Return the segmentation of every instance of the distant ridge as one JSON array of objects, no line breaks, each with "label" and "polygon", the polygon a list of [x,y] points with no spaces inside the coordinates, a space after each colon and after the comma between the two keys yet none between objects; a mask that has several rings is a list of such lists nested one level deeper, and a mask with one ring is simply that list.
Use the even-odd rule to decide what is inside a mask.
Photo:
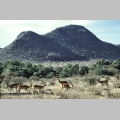
[{"label": "distant ridge", "polygon": [[47,60],[54,61],[62,61],[81,60],[85,60],[102,58],[109,59],[115,59],[120,57],[120,51],[119,47],[110,43],[103,42],[103,41],[98,38],[91,32],[83,26],[77,25],[69,25],[61,27],[60,27],[46,34],[42,35],[40,35],[32,31],[24,31],[20,33],[17,37],[12,43],[5,47],[0,50],[0,61],[5,61],[10,59],[14,59],[24,61],[49,61]]},{"label": "distant ridge", "polygon": [[119,43],[118,45],[115,46],[120,47]]},{"label": "distant ridge", "polygon": [[114,45],[110,43],[107,43],[102,41],[98,38],[91,32],[83,26],[75,25],[66,25],[68,26],[58,28],[44,35],[46,38],[51,39],[67,48],[73,51],[73,52],[83,56],[86,56],[90,58],[103,58],[112,59],[116,58],[120,56],[120,52],[119,52],[117,47]]},{"label": "distant ridge", "polygon": [[55,42],[48,39],[43,36],[39,35],[34,32],[30,31],[28,31],[20,33],[14,41],[15,42],[13,42],[4,48],[0,51],[0,60],[2,61],[10,59],[14,59],[24,61],[24,60],[31,61],[42,61],[49,60],[56,61],[60,61],[75,60],[73,59],[80,60],[87,59],[85,58],[73,53],[71,50],[69,50],[66,48]]}]

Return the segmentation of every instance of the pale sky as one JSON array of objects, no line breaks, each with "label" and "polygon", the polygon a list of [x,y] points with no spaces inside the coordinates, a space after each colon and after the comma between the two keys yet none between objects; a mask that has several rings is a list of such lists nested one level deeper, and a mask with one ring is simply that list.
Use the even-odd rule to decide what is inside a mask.
[{"label": "pale sky", "polygon": [[41,35],[49,32],[57,28],[57,27],[61,27],[63,26],[72,24],[77,25],[81,25],[85,27],[98,37],[100,40],[108,42],[114,44],[120,44],[120,20],[0,20],[0,48],[2,48],[13,42],[16,38],[21,32],[30,30],[37,33]]}]

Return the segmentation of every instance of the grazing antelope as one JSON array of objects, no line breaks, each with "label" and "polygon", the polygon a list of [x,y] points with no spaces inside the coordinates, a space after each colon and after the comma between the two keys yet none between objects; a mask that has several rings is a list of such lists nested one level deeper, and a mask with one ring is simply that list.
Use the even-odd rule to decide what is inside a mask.
[{"label": "grazing antelope", "polygon": [[32,85],[33,93],[34,93],[36,89],[39,89],[39,94],[41,90],[46,86],[48,85],[44,84],[42,85]]},{"label": "grazing antelope", "polygon": [[[58,78],[59,83],[62,84],[62,89],[65,88],[68,90],[70,88],[71,88],[68,82],[66,81],[60,81]],[[71,84],[73,88],[73,84],[71,82]]]},{"label": "grazing antelope", "polygon": [[99,84],[100,82],[103,88],[103,84],[106,84],[109,88],[108,84],[108,80],[109,78],[104,79],[106,80],[100,80],[100,77],[98,80]]},{"label": "grazing antelope", "polygon": [[25,85],[19,85],[18,87],[18,91],[20,94],[20,90],[23,89],[26,91],[29,91],[30,92],[28,89],[33,86],[32,85],[32,84],[30,85],[32,86]]},{"label": "grazing antelope", "polygon": [[69,91],[67,90],[73,87],[73,84],[71,82],[72,87],[68,84],[66,84],[62,87],[65,88],[66,88],[67,91]]},{"label": "grazing antelope", "polygon": [[10,84],[12,85],[7,84],[7,89],[8,87],[11,94],[11,90],[15,88],[16,89],[16,93],[17,93],[17,89],[19,85],[20,84]]},{"label": "grazing antelope", "polygon": [[66,81],[60,81],[58,78],[59,83],[62,84],[62,90],[66,84],[67,86],[68,84],[68,82]]}]

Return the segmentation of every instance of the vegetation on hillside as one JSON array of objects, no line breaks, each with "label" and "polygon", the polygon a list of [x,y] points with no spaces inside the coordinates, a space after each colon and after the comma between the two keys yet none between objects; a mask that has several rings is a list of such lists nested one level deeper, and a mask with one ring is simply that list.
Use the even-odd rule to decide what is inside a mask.
[{"label": "vegetation on hillside", "polygon": [[120,70],[120,59],[114,60],[115,61],[109,60],[100,59],[96,61],[97,62],[89,66],[82,65],[84,66],[79,66],[79,64],[72,64],[68,63],[67,65],[63,66],[51,67],[53,66],[45,66],[41,64],[35,65],[29,62],[23,63],[19,61],[15,60],[10,60],[3,63],[0,63],[0,74],[6,76],[11,76],[24,77],[28,79],[29,78],[33,76],[35,77],[42,78],[63,78],[72,77],[78,75],[82,76],[91,74],[94,75],[108,75],[112,76],[118,74]]}]

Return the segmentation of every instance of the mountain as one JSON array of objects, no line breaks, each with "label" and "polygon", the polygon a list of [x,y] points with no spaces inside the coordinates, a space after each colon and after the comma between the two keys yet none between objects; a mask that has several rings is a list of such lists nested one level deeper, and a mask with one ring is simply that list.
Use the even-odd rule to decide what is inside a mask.
[{"label": "mountain", "polygon": [[120,48],[120,45],[119,44],[115,46],[119,47],[117,48]]},{"label": "mountain", "polygon": [[77,25],[66,25],[68,26],[60,27],[52,31],[51,32],[44,35],[45,37],[54,41],[69,49],[70,50],[79,55],[85,56],[89,58],[99,58],[114,59],[118,57],[120,57],[120,52],[116,46],[112,44],[108,43],[102,41],[98,38],[91,32],[83,26]]},{"label": "mountain", "polygon": [[20,33],[14,41],[15,42],[13,42],[4,48],[0,51],[0,60],[3,61],[10,59],[14,59],[24,61],[41,61],[50,60],[57,61],[72,60],[76,59],[77,60],[85,60],[85,57],[80,56],[74,53],[70,50],[55,42],[48,39],[43,36],[31,31],[25,31],[21,33]]},{"label": "mountain", "polygon": [[21,32],[13,42],[4,48],[3,47],[0,51],[0,61],[5,61],[9,59],[14,59],[24,61],[44,61],[48,60],[55,61],[62,61],[81,60],[85,60],[97,58],[114,59],[119,58],[120,56],[120,50],[118,46],[108,43],[104,42],[98,38],[91,32],[83,26],[77,25],[68,25],[66,26],[57,28],[54,30],[46,34],[42,35],[40,35],[36,33],[31,31],[27,31]]}]

